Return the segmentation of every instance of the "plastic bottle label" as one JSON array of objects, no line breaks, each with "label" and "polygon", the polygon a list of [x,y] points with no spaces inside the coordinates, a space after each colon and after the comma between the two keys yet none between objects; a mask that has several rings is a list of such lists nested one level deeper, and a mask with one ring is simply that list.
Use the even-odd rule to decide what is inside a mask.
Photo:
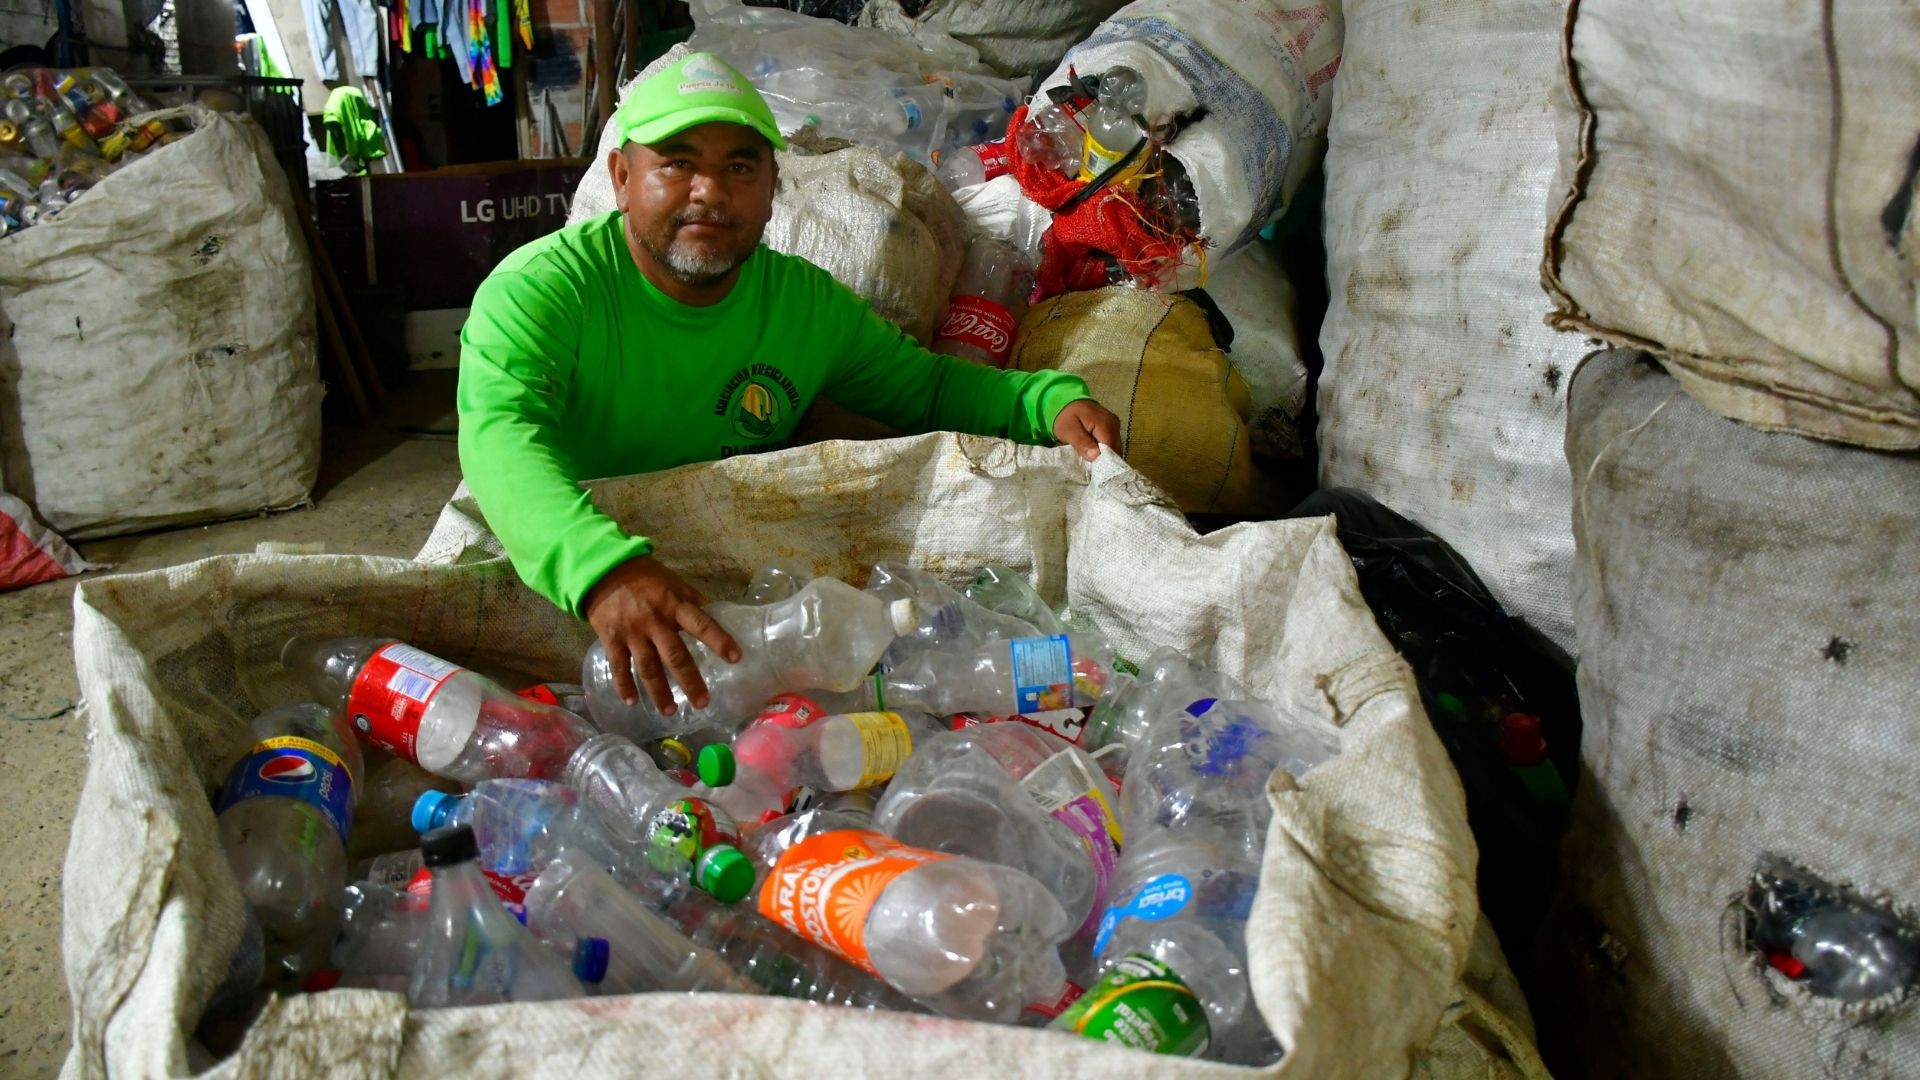
[{"label": "plastic bottle label", "polygon": [[1086,988],[1068,979],[1059,997],[1051,1001],[1031,1003],[1025,1006],[1025,1010],[1037,1013],[1051,1019],[1056,1018],[1070,1006],[1084,995]]},{"label": "plastic bottle label", "polygon": [[1107,943],[1121,924],[1128,920],[1159,921],[1170,918],[1184,910],[1193,897],[1194,890],[1188,878],[1177,874],[1162,874],[1145,882],[1127,903],[1108,908],[1102,916],[1094,947],[1095,954],[1103,952]]},{"label": "plastic bottle label", "polygon": [[791,729],[799,729],[807,726],[824,715],[826,711],[811,699],[796,693],[782,693],[776,697],[758,713],[750,723],[764,722]]},{"label": "plastic bottle label", "polygon": [[1021,714],[1069,708],[1073,703],[1072,651],[1068,636],[1062,635],[1016,639],[1010,642],[1016,709]]},{"label": "plastic bottle label", "polygon": [[1008,718],[1022,722],[1077,745],[1085,731],[1087,711],[1079,708],[1069,708],[1036,713],[1032,715],[1018,714]]},{"label": "plastic bottle label", "polygon": [[[482,868],[482,874],[489,886],[511,914],[524,925],[526,921],[525,894],[538,878],[537,872],[511,875]],[[431,869],[422,867],[406,885],[405,892],[417,898],[423,907],[430,904],[432,889]]]},{"label": "plastic bottle label", "polygon": [[1109,830],[1103,804],[1092,792],[1051,811],[1052,815],[1066,825],[1087,851],[1096,876],[1095,896],[1087,917],[1074,936],[1079,936],[1092,930],[1101,922],[1110,883],[1117,863],[1118,853],[1113,836]]},{"label": "plastic bottle label", "polygon": [[878,832],[863,830],[837,830],[808,837],[780,854],[762,887],[758,904],[761,915],[877,976],[863,936],[869,913],[883,891],[898,877],[926,863],[949,859],[949,855],[908,847]]},{"label": "plastic bottle label", "polygon": [[343,844],[347,842],[351,822],[353,779],[342,757],[322,744],[296,736],[278,736],[256,743],[232,770],[215,810],[217,814],[248,798],[275,797],[298,799],[316,808],[335,830]]},{"label": "plastic bottle label", "polygon": [[1105,829],[1116,845],[1124,842],[1124,834],[1113,807],[1109,805],[1092,770],[1088,768],[1088,759],[1083,753],[1073,750],[1061,750],[1050,756],[1021,779],[1022,786],[1051,813],[1083,798],[1091,801],[1100,813]]},{"label": "plastic bottle label", "polygon": [[725,814],[702,799],[689,797],[669,803],[649,821],[645,832],[648,862],[656,869],[668,874],[691,875],[702,853],[716,844],[738,844],[737,827]]},{"label": "plastic bottle label", "polygon": [[982,163],[985,180],[992,180],[1010,172],[1010,153],[1008,146],[1010,139],[1004,138],[994,142],[978,144],[970,148]]},{"label": "plastic bottle label", "polygon": [[429,702],[446,680],[463,669],[417,649],[397,642],[382,647],[365,662],[349,694],[348,707],[354,725],[369,742],[417,764],[417,732]]},{"label": "plastic bottle label", "polygon": [[861,735],[863,752],[862,773],[854,788],[863,788],[889,779],[913,752],[911,730],[899,714],[891,712],[848,713],[845,719],[853,724]]},{"label": "plastic bottle label", "polygon": [[1011,352],[1015,328],[1014,318],[1006,307],[984,296],[970,295],[957,295],[952,298],[946,318],[935,336],[935,341],[956,341],[972,346],[988,356],[994,366],[1005,367]]},{"label": "plastic bottle label", "polygon": [[1048,1026],[1094,1039],[1167,1055],[1192,1056],[1203,1052],[1211,1040],[1210,1023],[1196,995],[1170,968],[1147,955],[1131,954],[1117,962],[1113,968]]}]

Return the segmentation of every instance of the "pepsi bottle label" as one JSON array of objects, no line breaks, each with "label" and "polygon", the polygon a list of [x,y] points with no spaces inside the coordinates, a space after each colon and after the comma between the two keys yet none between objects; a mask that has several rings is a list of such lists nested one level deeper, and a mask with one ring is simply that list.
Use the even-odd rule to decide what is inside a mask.
[{"label": "pepsi bottle label", "polygon": [[344,761],[336,752],[317,742],[294,736],[280,736],[257,742],[232,770],[215,809],[218,814],[242,801],[258,797],[294,798],[314,806],[338,833],[343,844],[347,842],[351,820],[353,779]]}]

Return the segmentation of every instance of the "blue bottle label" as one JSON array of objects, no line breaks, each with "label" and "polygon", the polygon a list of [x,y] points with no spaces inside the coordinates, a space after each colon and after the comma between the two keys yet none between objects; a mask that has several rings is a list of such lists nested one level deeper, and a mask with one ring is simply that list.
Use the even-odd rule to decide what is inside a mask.
[{"label": "blue bottle label", "polygon": [[1068,636],[1061,634],[1053,636],[1016,639],[1010,642],[1017,713],[1029,714],[1036,711],[1067,709],[1073,706],[1073,684],[1072,651]]},{"label": "blue bottle label", "polygon": [[1146,881],[1127,902],[1109,908],[1102,917],[1094,946],[1095,955],[1103,952],[1109,940],[1122,923],[1131,919],[1158,921],[1169,918],[1184,910],[1192,898],[1194,891],[1188,878],[1177,874],[1163,874]]},{"label": "blue bottle label", "polygon": [[343,759],[327,746],[296,736],[279,736],[256,743],[230,774],[215,810],[217,814],[247,799],[258,797],[296,798],[315,807],[335,829],[344,844],[348,839],[352,808],[352,777]]}]

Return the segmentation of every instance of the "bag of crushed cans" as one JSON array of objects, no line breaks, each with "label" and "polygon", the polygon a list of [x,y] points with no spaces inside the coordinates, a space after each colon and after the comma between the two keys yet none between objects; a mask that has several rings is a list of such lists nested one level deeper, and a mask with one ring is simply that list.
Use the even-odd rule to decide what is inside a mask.
[{"label": "bag of crushed cans", "polygon": [[185,120],[143,115],[153,111],[114,71],[103,67],[69,69],[21,68],[0,77],[0,236],[34,224],[78,198],[103,177],[157,147],[186,136]]}]

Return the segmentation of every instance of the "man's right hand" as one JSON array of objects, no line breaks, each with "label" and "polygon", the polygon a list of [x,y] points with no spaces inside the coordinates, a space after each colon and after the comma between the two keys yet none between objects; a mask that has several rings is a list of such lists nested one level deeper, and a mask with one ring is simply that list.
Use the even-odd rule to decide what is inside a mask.
[{"label": "man's right hand", "polygon": [[728,633],[702,607],[708,602],[698,591],[651,556],[630,559],[611,570],[589,591],[584,604],[586,617],[605,647],[617,692],[628,705],[638,704],[634,672],[662,716],[676,711],[667,675],[684,690],[692,707],[703,708],[708,704],[708,691],[680,631],[687,632],[729,663],[740,660],[740,648]]}]

